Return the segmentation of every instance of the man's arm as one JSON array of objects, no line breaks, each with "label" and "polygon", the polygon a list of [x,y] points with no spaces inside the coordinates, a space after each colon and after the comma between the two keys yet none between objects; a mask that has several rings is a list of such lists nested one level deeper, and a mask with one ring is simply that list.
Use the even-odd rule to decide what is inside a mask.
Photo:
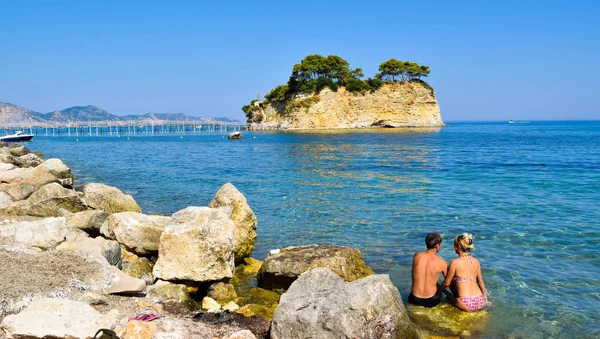
[{"label": "man's arm", "polygon": [[440,258],[440,260],[439,264],[441,268],[441,272],[444,277],[446,277],[448,268],[448,265],[446,261],[445,260]]},{"label": "man's arm", "polygon": [[447,273],[445,276],[445,278],[441,285],[438,287],[438,291],[444,290],[450,286],[451,282],[456,270],[452,262],[451,262],[448,268]]}]

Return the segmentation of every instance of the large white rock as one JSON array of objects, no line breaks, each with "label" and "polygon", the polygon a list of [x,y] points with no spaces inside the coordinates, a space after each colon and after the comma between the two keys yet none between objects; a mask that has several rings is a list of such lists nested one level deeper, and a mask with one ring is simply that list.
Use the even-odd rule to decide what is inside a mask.
[{"label": "large white rock", "polygon": [[121,212],[109,216],[101,227],[100,231],[105,237],[116,240],[123,245],[129,250],[139,255],[149,255],[156,254],[159,248],[159,244],[160,236],[172,218],[169,217],[143,214],[134,212]]},{"label": "large white rock", "polygon": [[245,257],[249,257],[254,248],[254,244],[257,235],[256,230],[258,222],[254,213],[248,204],[243,194],[231,183],[226,183],[218,191],[210,203],[209,207],[217,208],[222,207],[228,209],[235,226],[235,237],[236,241],[235,254],[235,259],[237,263],[242,262]]},{"label": "large white rock", "polygon": [[309,270],[301,275],[281,297],[280,302],[274,313],[271,330],[271,338],[276,339],[298,338],[345,339],[359,338],[366,339],[395,338],[416,338],[418,334],[411,322],[398,290],[392,283],[387,275],[373,275],[350,282],[346,282],[328,268],[321,267]]},{"label": "large white rock", "polygon": [[91,183],[86,185],[85,184],[83,191],[86,203],[93,208],[111,213],[128,212],[128,211],[141,213],[141,209],[131,195],[127,195],[125,194],[117,188],[98,183]]},{"label": "large white rock", "polygon": [[220,280],[226,278],[232,278],[234,270],[234,252],[235,244],[234,233],[235,227],[226,210],[206,207],[189,207],[174,214],[170,222],[161,235],[158,259],[153,269],[153,275],[163,280],[187,280],[200,282]]},{"label": "large white rock", "polygon": [[92,337],[99,328],[112,329],[116,326],[117,319],[100,313],[89,305],[83,302],[51,298],[44,298],[33,303],[24,310],[17,314],[6,316],[0,325],[10,338],[63,338],[68,336],[70,338],[85,338]]},{"label": "large white rock", "polygon": [[63,216],[56,218],[49,218],[32,221],[23,221],[4,225],[0,225],[0,240],[7,242],[15,242],[30,247],[38,247],[44,249],[49,249],[54,248],[64,241],[68,233],[67,231],[66,220]]}]

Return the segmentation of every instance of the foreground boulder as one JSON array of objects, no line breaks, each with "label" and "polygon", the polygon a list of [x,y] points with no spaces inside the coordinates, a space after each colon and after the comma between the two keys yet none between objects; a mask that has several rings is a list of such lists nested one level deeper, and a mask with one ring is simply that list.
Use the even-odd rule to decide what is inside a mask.
[{"label": "foreground boulder", "polygon": [[154,255],[158,252],[160,236],[171,219],[170,217],[143,214],[134,212],[121,212],[109,216],[105,221],[100,230],[103,235],[111,239],[115,239],[130,251],[140,255]]},{"label": "foreground boulder", "polygon": [[218,191],[210,203],[208,207],[217,208],[223,207],[231,211],[231,217],[235,226],[235,238],[236,242],[235,249],[235,259],[236,263],[241,263],[245,257],[249,257],[254,248],[254,243],[256,239],[257,218],[243,195],[235,186],[230,183],[226,183]]},{"label": "foreground boulder", "polygon": [[160,237],[160,241],[158,259],[153,269],[153,275],[157,278],[164,280],[185,280],[198,282],[217,281],[226,278],[233,278],[234,267],[234,231],[235,227],[228,214],[225,210],[206,207],[189,207],[174,214]]},{"label": "foreground boulder", "polygon": [[29,247],[36,247],[45,250],[51,249],[56,247],[60,244],[65,241],[68,233],[65,217],[59,217],[57,218],[51,218],[29,221],[24,221],[2,225],[0,225],[0,243],[15,243]]},{"label": "foreground boulder", "polygon": [[91,337],[95,334],[97,330],[102,328],[111,329],[115,327],[117,320],[109,316],[103,315],[84,302],[74,301],[63,299],[46,298],[36,301],[18,314],[6,316],[0,325],[9,337],[22,338],[84,338]]},{"label": "foreground boulder", "polygon": [[62,215],[64,210],[74,213],[89,209],[74,190],[65,188],[59,184],[54,182],[41,187],[41,188],[25,200],[16,202],[10,205],[3,210],[6,215],[25,215],[41,217],[57,217]]},{"label": "foreground boulder", "polygon": [[345,282],[337,275],[327,268],[315,268],[301,275],[281,297],[279,305],[274,313],[271,331],[271,339],[306,338],[334,339],[347,338],[375,339],[386,338],[417,338],[417,332],[411,322],[398,290],[392,283],[387,275],[373,275],[351,282]]},{"label": "foreground boulder", "polygon": [[141,213],[141,209],[132,196],[125,194],[117,188],[98,183],[92,183],[85,185],[83,191],[86,203],[93,208],[96,209],[105,211],[109,213],[130,212],[136,212]]},{"label": "foreground boulder", "polygon": [[268,255],[257,275],[259,286],[268,289],[282,288],[286,289],[304,272],[312,268],[323,267],[327,267],[346,281],[352,281],[373,274],[372,269],[364,263],[360,251],[349,247],[329,245],[311,245],[307,246],[298,246],[281,249],[278,253]]}]

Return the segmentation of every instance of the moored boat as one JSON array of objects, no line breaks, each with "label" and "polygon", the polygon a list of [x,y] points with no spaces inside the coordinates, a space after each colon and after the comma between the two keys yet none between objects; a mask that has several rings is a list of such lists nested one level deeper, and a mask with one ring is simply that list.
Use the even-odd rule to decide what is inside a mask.
[{"label": "moored boat", "polygon": [[32,134],[26,134],[22,131],[18,131],[13,134],[7,135],[0,137],[0,141],[7,142],[16,142],[29,141],[35,136]]}]

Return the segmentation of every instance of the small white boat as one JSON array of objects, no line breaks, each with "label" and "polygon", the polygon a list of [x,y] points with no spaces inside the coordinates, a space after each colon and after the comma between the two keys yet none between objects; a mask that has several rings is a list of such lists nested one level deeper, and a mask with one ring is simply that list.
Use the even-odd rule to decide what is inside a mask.
[{"label": "small white boat", "polygon": [[35,136],[32,134],[26,134],[22,131],[18,131],[14,134],[6,135],[2,137],[0,137],[0,141],[7,142],[14,142],[29,141]]},{"label": "small white boat", "polygon": [[513,124],[511,123],[515,123],[515,121],[511,120],[509,120],[508,123]]}]

